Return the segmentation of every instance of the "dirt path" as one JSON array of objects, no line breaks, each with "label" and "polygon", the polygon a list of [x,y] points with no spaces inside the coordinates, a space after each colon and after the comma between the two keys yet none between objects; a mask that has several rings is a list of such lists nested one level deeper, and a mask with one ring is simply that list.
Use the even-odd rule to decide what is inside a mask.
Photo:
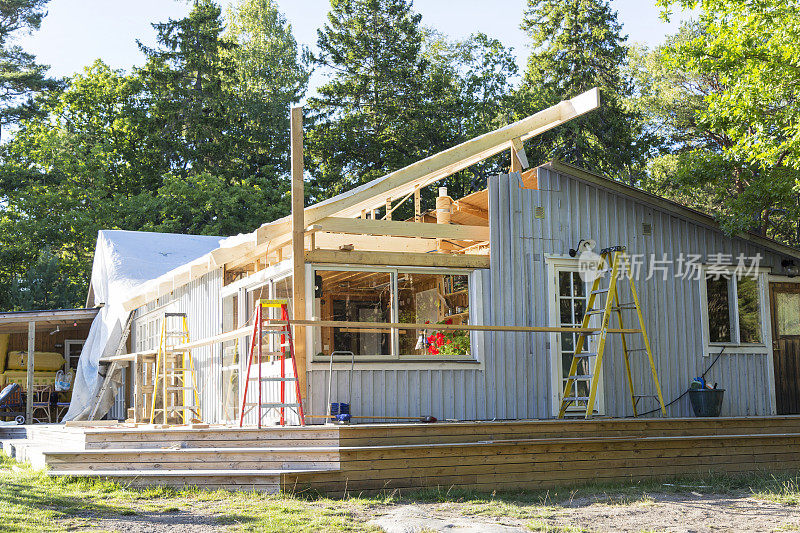
[{"label": "dirt path", "polygon": [[469,514],[476,510],[450,503],[394,505],[378,510],[379,517],[370,522],[388,533],[414,533],[422,531],[475,532],[509,533],[519,531],[617,531],[626,532],[665,531],[678,533],[731,531],[762,532],[800,530],[800,508],[756,499],[746,495],[705,495],[698,493],[683,494],[651,494],[640,500],[631,503],[599,502],[595,499],[580,499],[554,506],[530,506],[529,511],[521,516],[502,516],[502,509],[479,509],[477,514]]},{"label": "dirt path", "polygon": [[[414,533],[434,531],[452,533],[508,533],[537,531],[588,532],[674,532],[678,533],[731,531],[764,532],[800,530],[800,507],[757,499],[747,494],[734,495],[704,494],[693,492],[681,494],[649,494],[631,499],[604,495],[558,503],[524,503],[500,500],[430,503],[404,503],[357,507],[340,502],[350,516],[336,530],[371,531],[384,531],[388,533]],[[181,501],[179,506],[157,509],[138,509],[128,514],[116,514],[101,516],[75,516],[64,529],[115,531],[123,533],[172,532],[207,533],[243,528],[252,531],[281,531],[285,529],[308,531],[325,531],[325,527],[289,527],[280,518],[268,524],[252,524],[248,518],[231,509],[209,504],[199,505]],[[321,504],[309,502],[311,514],[322,509]]]}]

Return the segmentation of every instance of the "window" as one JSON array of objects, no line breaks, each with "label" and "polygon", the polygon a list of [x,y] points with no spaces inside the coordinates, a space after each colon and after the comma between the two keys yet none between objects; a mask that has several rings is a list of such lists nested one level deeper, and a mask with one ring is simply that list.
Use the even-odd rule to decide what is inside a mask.
[{"label": "window", "polygon": [[[567,270],[559,270],[557,278],[558,288],[558,303],[559,327],[581,327],[586,310],[586,306],[588,298],[585,284],[578,272]],[[560,349],[561,382],[560,391],[565,389],[566,384],[576,348],[578,334],[563,332],[559,335],[561,344]],[[586,397],[590,394],[591,379],[575,380],[573,392],[575,396]],[[594,364],[594,356],[590,359],[580,359],[576,375],[590,375]],[[576,408],[586,409],[586,401],[581,400],[577,402]],[[590,346],[584,345],[581,353],[591,352]],[[587,343],[592,339],[587,338]]]},{"label": "window", "polygon": [[362,328],[357,326],[314,328],[314,352],[320,358],[326,358],[332,354],[347,357],[351,355],[361,359],[448,360],[470,358],[470,335],[467,331],[437,330],[435,324],[467,324],[469,316],[469,285],[467,273],[427,269],[370,269],[356,270],[326,266],[314,271],[313,315],[323,321],[337,321],[375,323],[427,323],[432,325],[424,330],[412,329],[386,329],[366,326]]},{"label": "window", "polygon": [[760,300],[760,285],[758,279],[751,277],[729,276],[731,277],[707,277],[705,281],[706,304],[708,331],[708,339],[710,343],[739,344],[763,344],[763,321]]},{"label": "window", "polygon": [[776,292],[774,293],[776,314],[776,325],[778,335],[782,337],[787,336],[800,336],[800,293],[794,292]]}]

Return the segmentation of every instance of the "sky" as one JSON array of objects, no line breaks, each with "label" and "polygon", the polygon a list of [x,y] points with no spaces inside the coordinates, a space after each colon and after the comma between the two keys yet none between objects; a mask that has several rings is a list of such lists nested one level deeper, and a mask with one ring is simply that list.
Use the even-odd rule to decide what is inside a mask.
[{"label": "sky", "polygon": [[[149,24],[182,17],[189,9],[189,3],[184,0],[51,0],[40,31],[19,38],[19,44],[37,56],[39,62],[50,66],[51,76],[68,76],[78,72],[98,58],[115,68],[129,69],[144,62],[136,43],[137,38],[147,45],[153,45],[155,32]],[[453,39],[465,38],[474,32],[480,31],[501,40],[506,46],[514,49],[521,72],[524,68],[528,53],[525,36],[518,24],[527,0],[414,0],[415,9],[422,14],[422,24],[436,28]],[[665,36],[674,32],[686,14],[674,16],[671,23],[661,22],[655,0],[611,0],[629,41],[654,46],[663,42]],[[314,49],[318,28],[324,24],[329,6],[329,0],[277,0],[280,9],[292,26],[295,37],[299,43]],[[320,74],[311,79],[312,88],[325,81]],[[234,0],[217,0],[226,6]]]}]

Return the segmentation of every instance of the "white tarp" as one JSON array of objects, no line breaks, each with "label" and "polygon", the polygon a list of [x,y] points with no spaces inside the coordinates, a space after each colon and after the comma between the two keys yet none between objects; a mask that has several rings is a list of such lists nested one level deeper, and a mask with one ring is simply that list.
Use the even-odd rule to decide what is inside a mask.
[{"label": "white tarp", "polygon": [[[100,230],[98,236],[92,268],[91,283],[95,303],[103,305],[93,322],[80,356],[70,406],[64,420],[86,420],[90,414],[103,380],[99,372],[100,357],[113,355],[119,343],[128,314],[122,304],[136,293],[139,286],[199,257],[219,247],[221,237],[114,230]],[[100,413],[106,413],[113,403],[114,391],[109,391],[101,401]]]}]

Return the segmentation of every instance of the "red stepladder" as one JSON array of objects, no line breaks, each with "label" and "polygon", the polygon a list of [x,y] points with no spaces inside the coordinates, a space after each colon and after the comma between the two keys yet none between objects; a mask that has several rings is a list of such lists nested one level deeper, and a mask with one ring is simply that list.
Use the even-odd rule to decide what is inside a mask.
[{"label": "red stepladder", "polygon": [[[286,409],[295,409],[301,425],[305,425],[304,414],[295,358],[293,340],[287,300],[268,300],[262,299],[257,301],[251,338],[248,363],[240,413],[240,427],[243,427],[245,415],[254,409],[257,411],[257,426],[261,429],[264,415],[272,409],[278,409],[280,414],[280,425],[286,425]],[[262,363],[265,356],[280,356],[280,377],[262,375]],[[263,401],[262,394],[264,383],[278,382],[279,386],[279,401]],[[277,336],[279,350],[272,352],[263,352],[264,334]],[[295,382],[296,402],[286,403],[286,382]],[[257,402],[248,402],[249,384],[253,381],[257,383]],[[264,309],[279,308],[281,312],[281,318],[277,320],[264,316]],[[291,361],[293,372],[293,377],[286,377],[286,364],[287,354]],[[251,377],[251,370],[256,364],[258,377]]]}]

